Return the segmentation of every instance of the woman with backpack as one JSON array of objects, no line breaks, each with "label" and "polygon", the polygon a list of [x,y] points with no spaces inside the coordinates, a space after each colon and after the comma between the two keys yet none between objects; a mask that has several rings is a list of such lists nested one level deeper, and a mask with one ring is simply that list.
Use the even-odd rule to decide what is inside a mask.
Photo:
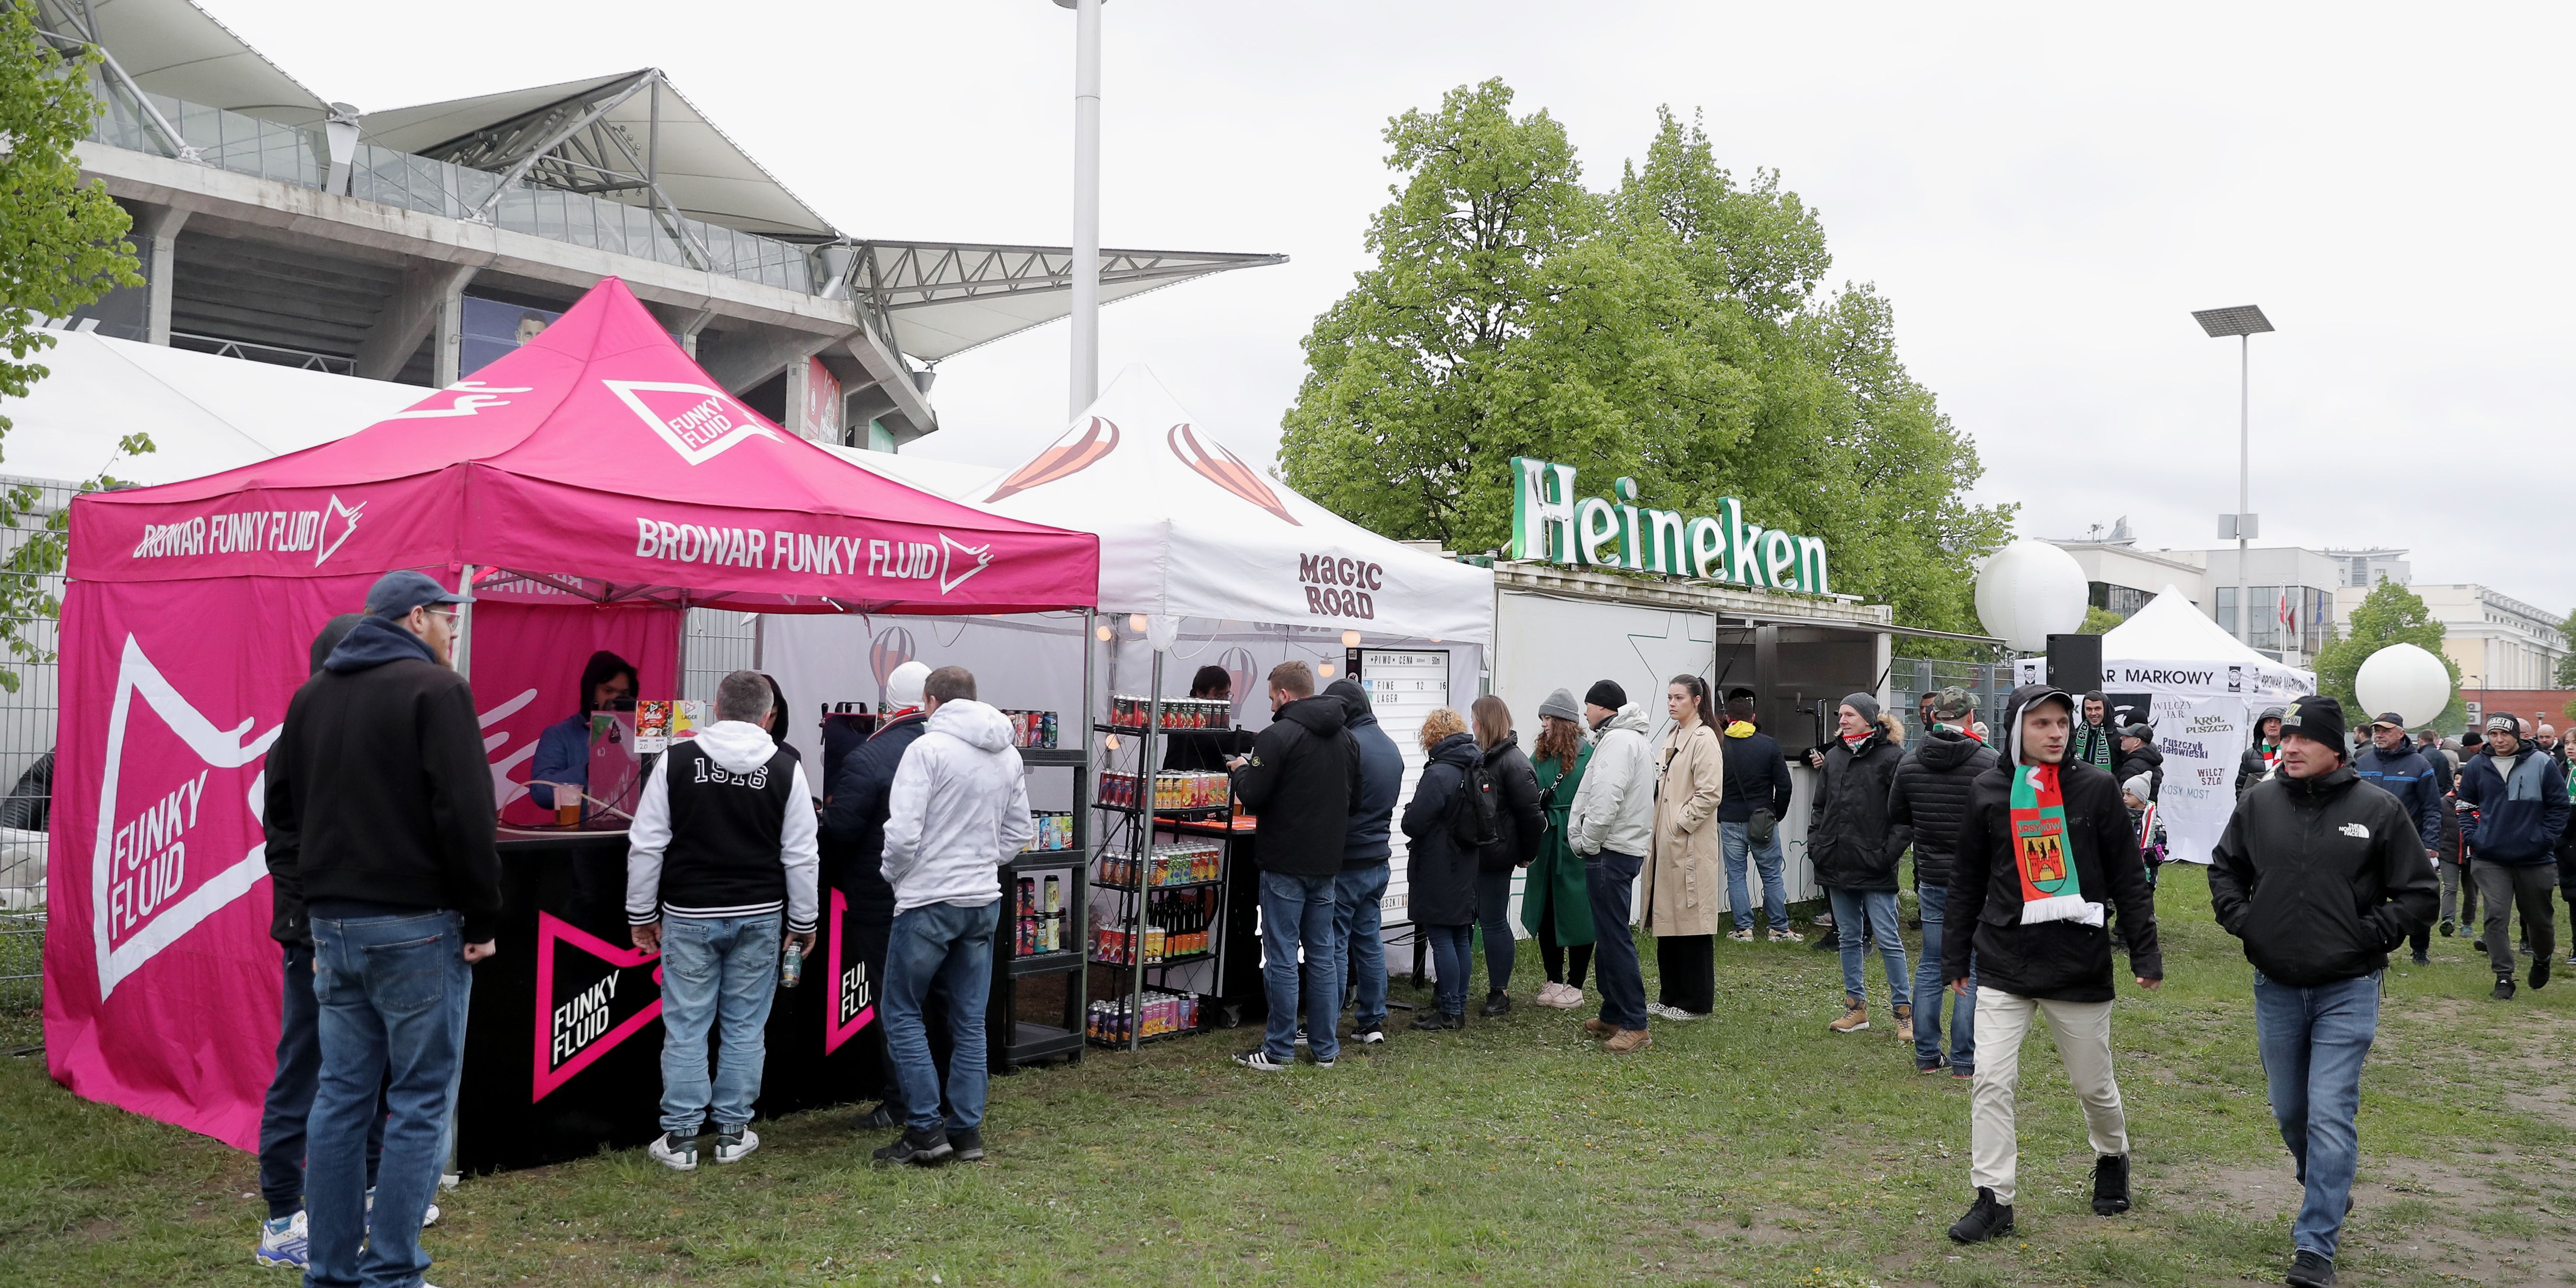
[{"label": "woman with backpack", "polygon": [[1655,936],[1662,996],[1648,1013],[1670,1021],[1704,1018],[1714,1006],[1713,944],[1718,925],[1723,856],[1721,830],[1714,820],[1722,797],[1723,753],[1709,687],[1704,677],[1686,674],[1674,677],[1667,689],[1668,714],[1674,722],[1660,753],[1651,856],[1642,893],[1646,926]]},{"label": "woman with backpack", "polygon": [[1545,836],[1527,873],[1522,904],[1523,923],[1539,941],[1546,979],[1534,998],[1540,1005],[1566,1010],[1580,1007],[1595,935],[1583,861],[1571,851],[1567,816],[1592,751],[1580,725],[1581,709],[1568,689],[1557,689],[1539,707],[1541,730],[1530,756],[1545,822]]},{"label": "woman with backpack", "polygon": [[1482,766],[1494,789],[1496,806],[1491,838],[1480,846],[1477,885],[1477,917],[1483,934],[1490,991],[1480,1013],[1490,1019],[1510,1010],[1508,987],[1517,955],[1509,912],[1513,871],[1531,864],[1544,837],[1545,822],[1532,763],[1520,747],[1507,704],[1499,697],[1489,694],[1478,697],[1471,706],[1474,736],[1482,756]]},{"label": "woman with backpack", "polygon": [[1431,946],[1436,977],[1436,1009],[1420,1012],[1410,1027],[1417,1030],[1463,1029],[1476,909],[1476,892],[1481,846],[1460,839],[1461,829],[1477,829],[1478,802],[1471,798],[1475,779],[1492,785],[1483,768],[1484,758],[1460,713],[1444,706],[1424,718],[1419,742],[1429,758],[1400,822],[1409,843],[1408,896],[1412,921]]}]

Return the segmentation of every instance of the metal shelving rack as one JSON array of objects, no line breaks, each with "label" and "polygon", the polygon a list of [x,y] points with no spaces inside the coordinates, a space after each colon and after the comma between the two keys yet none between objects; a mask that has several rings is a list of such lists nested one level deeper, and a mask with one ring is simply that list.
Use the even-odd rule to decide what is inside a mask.
[{"label": "metal shelving rack", "polygon": [[[1112,772],[1122,750],[1133,747],[1140,803],[1123,807],[1090,800],[1088,807],[1112,816],[1095,855],[1125,853],[1139,878],[1136,884],[1113,884],[1091,879],[1089,888],[1115,891],[1120,912],[1108,925],[1127,931],[1130,961],[1121,962],[1090,956],[1091,965],[1125,970],[1124,987],[1102,999],[1124,999],[1141,1014],[1146,976],[1216,958],[1224,926],[1221,905],[1209,925],[1210,942],[1207,950],[1147,962],[1144,952],[1145,913],[1149,899],[1156,893],[1184,890],[1222,889],[1227,861],[1222,850],[1214,879],[1174,886],[1145,885],[1142,881],[1159,820],[1228,819],[1233,810],[1230,780],[1223,805],[1159,810],[1152,805],[1153,778],[1160,765],[1160,748],[1164,739],[1162,687],[1163,654],[1158,650],[1153,657],[1147,724],[1141,727],[1102,723],[1092,725],[1091,733],[1118,739],[1102,772]],[[1209,1008],[1202,1007],[1198,1024],[1148,1037],[1141,1035],[1141,1024],[1123,1040],[1090,1039],[1098,1046],[1136,1050],[1144,1043],[1203,1032],[1208,1026]]]},{"label": "metal shelving rack", "polygon": [[[1031,768],[1065,768],[1073,770],[1073,845],[1068,849],[1023,851],[999,870],[1005,911],[996,928],[995,959],[987,1028],[991,1070],[1006,1074],[1030,1063],[1059,1058],[1078,1059],[1084,1045],[1087,992],[1078,973],[1084,970],[1088,935],[1090,823],[1087,805],[1093,775],[1085,748],[1020,748],[1023,763]],[[1017,951],[1018,880],[1058,873],[1063,875],[1062,913],[1065,923],[1058,950],[1023,955]],[[1019,1020],[1016,1008],[1020,980],[1046,974],[1068,974],[1060,1023],[1051,1025]]]}]

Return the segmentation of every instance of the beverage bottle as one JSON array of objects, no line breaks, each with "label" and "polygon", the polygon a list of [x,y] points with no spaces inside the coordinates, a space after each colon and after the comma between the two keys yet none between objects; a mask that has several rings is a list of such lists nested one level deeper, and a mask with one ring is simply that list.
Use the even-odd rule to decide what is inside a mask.
[{"label": "beverage bottle", "polygon": [[793,988],[800,984],[803,964],[803,951],[798,944],[792,942],[786,947],[782,960],[780,979],[781,987]]}]

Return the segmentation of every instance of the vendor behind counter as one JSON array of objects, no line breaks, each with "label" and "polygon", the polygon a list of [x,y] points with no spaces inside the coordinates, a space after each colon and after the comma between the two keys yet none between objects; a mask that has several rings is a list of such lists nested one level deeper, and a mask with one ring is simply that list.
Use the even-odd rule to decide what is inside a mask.
[{"label": "vendor behind counter", "polygon": [[[1232,728],[1220,730],[1174,730],[1166,732],[1166,754],[1162,768],[1169,771],[1196,772],[1226,772],[1226,757],[1249,753],[1255,736],[1251,731]],[[1210,665],[1201,667],[1193,677],[1190,698],[1215,701],[1232,701],[1233,676],[1222,667]]]},{"label": "vendor behind counter", "polygon": [[[597,710],[632,711],[637,697],[637,671],[634,665],[610,650],[596,651],[584,667],[579,686],[579,711],[542,730],[530,770],[529,795],[538,808],[554,811],[557,807],[556,786],[587,790],[591,716]],[[563,803],[574,803],[569,795]]]}]

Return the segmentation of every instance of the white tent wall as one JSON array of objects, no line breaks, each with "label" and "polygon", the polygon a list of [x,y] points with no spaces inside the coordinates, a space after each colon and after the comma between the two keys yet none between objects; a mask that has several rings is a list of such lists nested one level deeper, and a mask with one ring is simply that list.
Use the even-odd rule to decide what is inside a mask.
[{"label": "white tent wall", "polygon": [[[1523,735],[1524,749],[1536,739],[1538,705],[1555,689],[1567,688],[1580,703],[1589,685],[1604,678],[1616,682],[1651,721],[1650,743],[1658,748],[1672,725],[1663,700],[1671,676],[1697,673],[1724,687],[1716,662],[1720,627],[1711,613],[1506,592],[1498,596],[1492,691],[1506,701]],[[1783,845],[1785,897],[1792,902],[1819,897],[1805,845],[1815,777],[1803,764],[1792,763],[1792,805],[1777,829]],[[1522,875],[1514,875],[1513,923],[1518,934]],[[1757,871],[1747,870],[1748,892],[1756,902],[1761,898]],[[1632,923],[1642,913],[1632,900]]]}]

